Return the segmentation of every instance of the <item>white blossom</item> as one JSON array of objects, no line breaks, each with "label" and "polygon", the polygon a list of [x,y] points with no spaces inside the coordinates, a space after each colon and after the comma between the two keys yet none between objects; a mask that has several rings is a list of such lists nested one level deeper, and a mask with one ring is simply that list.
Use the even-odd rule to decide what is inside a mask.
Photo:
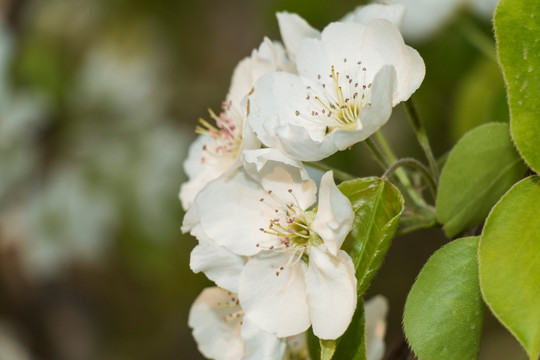
[{"label": "white blossom", "polygon": [[199,243],[192,251],[190,261],[190,267],[195,273],[202,272],[211,280],[215,282],[221,288],[237,293],[240,275],[242,269],[247,258],[238,255],[219,245],[214,241],[205,235],[200,226],[196,226],[191,233],[197,238]]},{"label": "white blossom", "polygon": [[227,360],[248,359],[259,360],[282,359],[287,345],[286,339],[279,339],[274,335],[266,332],[245,317],[236,294],[217,287],[205,288],[195,301],[191,308],[188,323],[193,330],[193,335],[202,354],[209,358],[219,360]]},{"label": "white blossom", "polygon": [[296,57],[298,75],[282,72],[273,72],[262,77],[255,83],[254,90],[248,98],[249,109],[248,122],[254,132],[264,145],[282,150],[290,156],[303,161],[317,161],[367,138],[385,124],[390,116],[393,106],[409,98],[422,82],[425,72],[423,60],[415,50],[405,45],[398,29],[387,20],[375,19],[366,25],[358,23],[332,23],[323,30],[321,39],[304,38]]},{"label": "white blossom", "polygon": [[[278,70],[292,71],[292,67],[288,61],[283,48],[279,43],[274,43],[266,38],[257,50],[253,50],[251,56],[244,59],[238,64],[234,71],[227,99],[222,105],[222,111],[219,115],[209,111],[212,121],[200,120],[201,124],[196,130],[200,135],[190,147],[189,154],[184,164],[184,168],[189,180],[182,185],[179,196],[185,211],[190,207],[195,197],[204,186],[230,169],[238,168],[242,165],[240,154],[245,149],[252,149],[260,147],[259,141],[244,124],[246,108],[243,99],[251,90],[255,81],[264,74]],[[215,126],[210,122],[215,122]]]},{"label": "white blossom", "polygon": [[199,231],[219,245],[239,255],[250,256],[240,274],[239,297],[247,317],[263,329],[280,337],[296,335],[313,325],[314,333],[321,338],[332,339],[339,337],[347,329],[356,305],[356,282],[352,260],[340,247],[351,228],[354,215],[350,202],[337,188],[329,171],[321,178],[318,206],[315,206],[317,187],[299,162],[286,159],[278,150],[262,149],[246,153],[246,170],[222,177],[208,185],[198,196],[193,206],[185,216],[183,230],[191,230],[195,236]]},{"label": "white blossom", "polygon": [[[263,330],[245,316],[239,301],[237,294],[217,287],[207,288],[199,295],[190,309],[189,318],[189,325],[193,330],[193,335],[198,345],[199,349],[206,357],[219,360],[235,360],[239,359],[272,360],[307,358],[307,345],[304,333],[295,336],[284,338],[279,338]],[[365,339],[367,360],[379,360],[383,358],[384,352],[384,338],[386,327],[385,319],[388,306],[385,298],[379,295],[365,302]]]},{"label": "white blossom", "polygon": [[[308,38],[321,39],[321,32],[314,28],[304,19],[295,13],[283,12],[277,12],[277,17],[281,36],[286,47],[288,55],[293,62],[296,58],[296,53],[300,47],[303,39]],[[405,13],[405,7],[399,4],[379,3],[359,6],[354,10],[343,17],[340,22],[353,22],[366,24],[375,19],[386,19],[398,27],[400,27]]]}]

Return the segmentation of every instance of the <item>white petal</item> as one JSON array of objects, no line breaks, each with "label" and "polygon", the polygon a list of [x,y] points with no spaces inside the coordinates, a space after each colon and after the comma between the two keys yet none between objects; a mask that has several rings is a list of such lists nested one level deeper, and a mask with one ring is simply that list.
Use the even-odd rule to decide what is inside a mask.
[{"label": "white petal", "polygon": [[328,172],[323,175],[319,189],[319,196],[317,213],[311,227],[323,240],[331,254],[335,256],[340,248],[347,235],[351,230],[354,218],[354,213],[350,202],[348,198],[344,196],[334,183],[332,172]]},{"label": "white petal", "polygon": [[[275,333],[279,337],[295,335],[305,331],[310,326],[305,289],[305,279],[306,265],[302,260],[280,271],[280,267],[285,266],[289,259],[287,253],[277,253],[268,251],[257,255],[248,261],[241,273],[239,295],[246,317],[268,332]],[[279,270],[279,277],[275,274]]]},{"label": "white petal", "polygon": [[241,60],[234,70],[227,100],[240,104],[242,100],[251,90],[256,80],[265,74],[286,68],[290,68],[285,52],[281,44],[272,42],[266,37],[258,48],[253,50],[251,55]]},{"label": "white petal", "polygon": [[200,220],[200,212],[197,204],[196,203],[191,205],[184,216],[182,223],[181,230],[183,233],[187,233],[197,225],[199,224]]},{"label": "white petal", "polygon": [[372,20],[378,18],[387,20],[399,28],[402,24],[406,9],[406,7],[400,4],[380,3],[376,3],[372,4],[359,6],[353,11],[349,13],[339,21],[346,22],[355,22],[363,24],[367,24]]},{"label": "white petal", "polygon": [[[322,156],[319,160],[339,150],[344,150],[355,144],[364,140],[380,129],[389,120],[392,110],[392,106],[393,94],[396,87],[396,74],[393,66],[385,64],[375,76],[371,90],[370,106],[363,108],[360,113],[357,128],[356,130],[335,129],[327,135],[319,142],[312,141],[313,147],[311,154],[316,154]],[[295,139],[294,141],[282,141],[282,147],[288,152],[292,154],[299,154],[307,152],[305,145],[307,141],[302,141],[303,137],[299,136],[300,133],[307,133],[307,130],[298,128],[298,132],[293,135],[289,135],[286,140]]]},{"label": "white petal", "polygon": [[385,316],[388,310],[388,302],[383,296],[378,295],[365,302],[364,306],[365,310],[366,338],[365,337],[366,346],[367,360],[379,360],[383,357],[385,349],[384,337],[386,330]]},{"label": "white petal", "polygon": [[236,295],[216,287],[205,288],[202,293],[198,296],[190,310],[188,322],[189,326],[193,329],[193,335],[197,343],[200,352],[209,358],[220,360],[233,360],[241,358],[243,353],[243,343],[240,335],[241,317],[235,317],[231,320],[225,321],[229,314],[234,314],[241,310],[240,306],[230,305],[235,303]]},{"label": "white petal", "polygon": [[[393,97],[394,106],[407,99],[420,86],[425,74],[425,68],[424,63],[417,51],[406,45],[398,29],[385,19],[374,19],[366,25],[355,23],[331,23],[323,30],[321,42],[311,39],[304,40],[301,50],[297,53],[297,59],[299,74],[312,78],[318,74],[327,74],[331,66],[335,66],[336,71],[346,74],[354,74],[365,68],[365,83],[373,82],[374,77],[384,65],[392,65],[396,68],[397,84]],[[361,61],[361,65],[358,65],[357,61]]]},{"label": "white petal", "polygon": [[283,205],[267,194],[259,184],[242,171],[237,171],[227,176],[223,176],[206,186],[198,195],[192,207],[184,217],[184,229],[188,228],[188,224],[194,224],[198,218],[202,229],[207,236],[218,244],[239,255],[250,256],[260,251],[257,243],[264,243],[278,245],[280,240],[275,236],[263,233],[260,228],[268,226],[269,221],[274,214],[274,210],[282,207]]},{"label": "white petal", "polygon": [[191,233],[199,239],[199,244],[192,250],[190,260],[190,267],[194,273],[204,272],[206,276],[220,287],[233,292],[238,292],[238,287],[241,271],[245,263],[245,258],[244,258],[229,251],[225,248],[216,244],[213,240],[209,239],[200,228],[198,225]]},{"label": "white petal", "polygon": [[245,316],[243,322],[241,329],[241,336],[244,342],[244,360],[278,360],[283,359],[287,344],[286,339],[279,339],[276,335],[266,332]]},{"label": "white petal", "polygon": [[314,334],[318,337],[324,339],[335,339],[342,335],[349,325],[356,307],[357,300],[356,289],[356,282],[354,267],[351,259],[344,251],[340,251],[337,256],[333,256],[324,250],[324,246],[310,248],[309,259],[309,265],[306,276],[306,291],[308,299],[310,317]]},{"label": "white petal", "polygon": [[[294,160],[287,156],[278,149],[265,148],[254,150],[244,151],[245,169],[248,174],[259,181],[265,190],[271,190],[273,195],[280,199],[284,204],[297,203],[301,208],[305,210],[315,203],[317,187],[315,183],[310,177],[300,161]],[[288,192],[292,189],[292,193]]]},{"label": "white petal", "polygon": [[[393,66],[385,65],[379,71],[375,77],[371,91],[371,104],[369,107],[363,108],[360,114],[360,121],[362,125],[362,129],[358,131],[361,135],[361,142],[380,129],[389,120],[392,110],[392,101],[394,92],[396,88],[396,72]],[[346,135],[336,132],[336,137]],[[336,143],[340,144],[340,140],[336,139]]]},{"label": "white petal", "polygon": [[320,38],[320,32],[312,27],[302,18],[297,14],[285,12],[278,12],[276,15],[278,20],[281,36],[286,47],[288,54],[292,61],[295,61],[295,55],[301,43],[304,38]]},{"label": "white petal", "polygon": [[206,162],[202,161],[203,153],[203,146],[214,140],[209,136],[205,135],[200,135],[190,146],[189,153],[187,158],[184,163],[184,169],[190,180],[182,184],[179,195],[184,210],[189,209],[200,190],[210,182],[218,177],[231,167],[235,160],[235,157],[223,157],[222,161],[218,162]]},{"label": "white petal", "polygon": [[297,114],[309,114],[314,110],[313,105],[306,101],[306,86],[317,86],[315,82],[292,74],[278,72],[266,75],[259,79],[255,85],[254,91],[250,97],[250,113],[248,117],[248,123],[262,143],[269,147],[280,149],[295,159],[306,161],[317,161],[325,158],[339,150],[333,142],[324,142],[326,128],[325,124],[318,123],[305,119]]}]

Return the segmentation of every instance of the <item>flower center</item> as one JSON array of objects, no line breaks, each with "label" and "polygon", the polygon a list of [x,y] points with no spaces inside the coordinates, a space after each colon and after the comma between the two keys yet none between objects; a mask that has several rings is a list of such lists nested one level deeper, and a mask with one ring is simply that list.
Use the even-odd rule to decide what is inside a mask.
[{"label": "flower center", "polygon": [[[261,232],[275,236],[280,242],[276,246],[274,241],[270,246],[265,244],[257,243],[256,246],[263,249],[281,252],[289,252],[290,254],[287,262],[280,267],[276,274],[288,267],[296,264],[299,260],[308,261],[307,256],[310,247],[322,244],[322,240],[319,235],[310,228],[310,226],[316,215],[316,209],[312,210],[303,210],[293,193],[292,188],[287,190],[293,200],[282,208],[272,210],[272,215],[269,219],[268,226],[258,228]],[[265,202],[266,198],[262,198],[258,201]],[[272,196],[272,191],[268,191],[268,195]]]},{"label": "flower center", "polygon": [[236,158],[240,150],[242,141],[242,131],[241,127],[242,121],[241,115],[236,113],[231,106],[231,102],[224,102],[222,105],[222,111],[218,116],[209,108],[210,117],[215,121],[215,126],[201,118],[199,119],[200,125],[196,127],[196,133],[210,136],[214,139],[203,146],[203,154],[201,160],[203,163],[210,159],[221,161],[223,157]]},{"label": "flower center", "polygon": [[[323,76],[317,74],[317,79],[321,86],[314,90],[310,85],[306,87],[307,92],[306,99],[309,103],[309,108],[312,109],[310,114],[304,114],[297,110],[295,112],[295,116],[300,116],[310,121],[318,123],[325,126],[325,135],[336,129],[355,130],[358,125],[362,108],[370,106],[369,99],[369,92],[372,85],[371,83],[366,84],[366,73],[367,69],[361,65],[362,61],[357,61],[356,66],[352,67],[352,74],[347,74],[343,75],[336,71],[332,64],[329,76],[331,82],[327,83],[323,81]],[[344,63],[348,62],[344,57]]]}]

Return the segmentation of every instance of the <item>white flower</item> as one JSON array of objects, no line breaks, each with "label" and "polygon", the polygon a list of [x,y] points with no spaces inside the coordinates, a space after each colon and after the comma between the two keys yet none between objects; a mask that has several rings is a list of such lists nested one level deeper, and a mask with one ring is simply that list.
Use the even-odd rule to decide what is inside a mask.
[{"label": "white flower", "polygon": [[346,330],[356,306],[356,282],[352,260],[340,247],[351,228],[354,215],[349,201],[335,186],[331,172],[325,174],[320,182],[318,207],[314,207],[317,188],[299,162],[284,159],[284,155],[273,149],[261,149],[246,153],[246,169],[253,177],[242,171],[221,178],[208,185],[198,196],[193,206],[185,216],[183,230],[201,231],[218,244],[237,254],[251,257],[243,268],[240,276],[239,295],[246,316],[263,329],[280,337],[291,336],[305,331],[312,323],[315,335],[327,339],[337,338]]},{"label": "white flower", "polygon": [[378,2],[372,4],[359,6],[354,10],[343,17],[340,21],[345,22],[354,22],[363,24],[367,24],[374,19],[386,19],[397,27],[399,28],[402,24],[406,9],[404,5],[385,2]]},{"label": "white flower", "polygon": [[240,167],[242,162],[239,156],[244,149],[252,149],[260,147],[260,143],[244,124],[245,114],[245,106],[243,100],[251,90],[255,81],[264,74],[278,70],[292,70],[282,46],[266,38],[257,50],[253,50],[251,56],[244,59],[238,64],[234,71],[227,99],[222,105],[222,112],[218,115],[210,111],[210,115],[216,125],[201,119],[201,125],[196,130],[200,135],[190,147],[189,154],[184,164],[184,169],[190,180],[182,185],[179,196],[185,211],[190,207],[195,197],[204,186],[230,169]]},{"label": "white flower", "polygon": [[305,38],[296,56],[298,75],[281,72],[270,73],[262,77],[256,82],[253,93],[248,97],[249,108],[248,123],[264,145],[282,150],[292,157],[304,161],[317,161],[367,138],[385,124],[390,116],[392,107],[409,98],[422,82],[425,72],[423,60],[415,50],[405,45],[397,28],[385,19],[375,19],[366,25],[357,23],[332,23],[323,30],[321,39]]},{"label": "white flower", "polygon": [[246,258],[233,253],[224,247],[217,244],[211,239],[207,237],[201,229],[198,224],[191,232],[200,242],[192,251],[190,261],[190,267],[195,273],[202,272],[211,280],[215,282],[219,287],[237,293],[239,281],[241,271],[245,263]]},{"label": "white flower", "polygon": [[[240,305],[237,294],[217,287],[205,288],[192,305],[189,316],[189,325],[193,330],[193,335],[198,345],[199,349],[206,357],[221,360],[253,359],[258,360],[272,359],[279,360],[286,358],[291,358],[295,359],[294,355],[304,354],[302,358],[307,358],[306,350],[305,334],[281,339],[264,331],[246,317]],[[365,302],[365,337],[367,360],[381,360],[384,354],[384,336],[386,328],[385,319],[388,307],[386,299],[379,295]]]},{"label": "white flower", "polygon": [[282,359],[287,345],[286,339],[279,339],[274,335],[266,332],[245,317],[236,294],[217,287],[205,288],[191,307],[188,323],[193,330],[193,335],[198,345],[199,349],[206,357],[218,360],[227,360],[248,359],[259,360]]},{"label": "white flower", "polygon": [[[293,62],[296,58],[296,53],[300,47],[303,39],[308,38],[320,39],[321,35],[319,31],[308,24],[308,22],[297,14],[286,12],[277,12],[277,17],[281,36],[286,47],[288,55]],[[405,13],[405,7],[399,4],[378,3],[374,4],[359,6],[340,20],[342,22],[353,22],[366,24],[375,19],[386,19],[398,27],[400,27]]]}]

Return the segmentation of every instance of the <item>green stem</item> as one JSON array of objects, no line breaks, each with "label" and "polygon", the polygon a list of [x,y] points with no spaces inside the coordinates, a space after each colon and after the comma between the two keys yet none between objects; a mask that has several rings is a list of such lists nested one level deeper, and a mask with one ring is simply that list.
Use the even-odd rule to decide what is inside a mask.
[{"label": "green stem", "polygon": [[463,20],[458,23],[459,25],[459,29],[464,38],[473,46],[486,56],[488,58],[498,62],[493,39],[489,37],[475,25],[472,21],[468,20]]},{"label": "green stem", "polygon": [[436,183],[438,182],[439,172],[437,162],[433,154],[426,131],[421,122],[417,111],[411,98],[404,103],[412,126],[415,133],[418,141],[424,152],[428,161],[431,173]]},{"label": "green stem", "polygon": [[307,162],[306,165],[310,166],[317,169],[325,172],[329,171],[333,171],[334,175],[335,178],[342,181],[353,180],[351,179],[357,178],[351,174],[327,165],[321,162]]},{"label": "green stem", "polygon": [[386,169],[391,166],[391,161],[393,160],[390,160],[383,154],[379,148],[371,138],[367,138],[364,142],[368,147],[374,155],[379,163],[383,169]]},{"label": "green stem", "polygon": [[419,171],[424,177],[427,183],[434,198],[436,197],[436,186],[434,180],[429,171],[424,165],[417,160],[412,158],[403,158],[396,162],[386,170],[382,177],[384,179],[388,179],[392,174],[395,171],[401,166],[406,165],[415,169]]},{"label": "green stem", "polygon": [[425,229],[433,227],[437,225],[438,224],[436,219],[425,219],[419,218],[417,222],[412,222],[412,224],[401,228],[397,231],[395,237],[407,234],[421,229]]},{"label": "green stem", "polygon": [[[399,167],[395,173],[396,176],[403,186],[413,202],[422,208],[426,205],[425,201],[421,198],[415,190],[405,171]],[[388,166],[384,166],[385,170],[398,161],[386,139],[380,130],[375,135],[382,148],[384,153],[383,157],[387,159]]]}]

